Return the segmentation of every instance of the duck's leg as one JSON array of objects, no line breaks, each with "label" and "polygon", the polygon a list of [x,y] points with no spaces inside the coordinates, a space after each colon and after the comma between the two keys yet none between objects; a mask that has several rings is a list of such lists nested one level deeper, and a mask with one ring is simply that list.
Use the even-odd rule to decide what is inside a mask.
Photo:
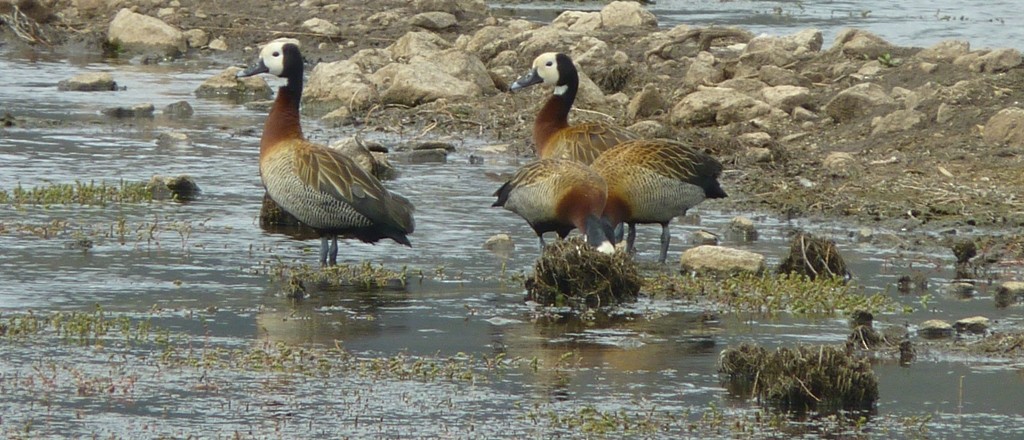
[{"label": "duck's leg", "polygon": [[333,266],[337,265],[338,243],[338,239],[337,235],[331,236],[331,242],[329,258],[329,265]]},{"label": "duck's leg", "polygon": [[620,223],[614,227],[614,232],[613,237],[616,243],[620,242],[623,240],[625,225],[625,223]]},{"label": "duck's leg", "polygon": [[540,248],[542,252],[546,245],[546,244],[542,234],[538,234]]},{"label": "duck's leg", "polygon": [[321,266],[327,266],[327,261],[329,245],[329,236],[321,236],[320,263]]},{"label": "duck's leg", "polygon": [[636,223],[628,223],[628,231],[626,239],[626,251],[628,255],[634,252],[634,247],[636,236]]},{"label": "duck's leg", "polygon": [[671,235],[669,228],[669,223],[667,222],[662,224],[661,245],[659,263],[665,263],[667,259],[667,254]]}]

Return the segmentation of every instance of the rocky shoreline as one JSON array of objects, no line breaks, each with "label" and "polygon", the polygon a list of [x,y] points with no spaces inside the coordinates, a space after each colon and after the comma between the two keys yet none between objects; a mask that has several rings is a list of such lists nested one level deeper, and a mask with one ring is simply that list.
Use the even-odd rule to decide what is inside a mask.
[{"label": "rocky shoreline", "polygon": [[[497,17],[479,0],[428,0],[338,4],[312,0],[292,3],[98,0],[13,0],[0,3],[6,43],[95,51],[140,62],[172,63],[195,56],[249,62],[259,44],[280,35],[299,38],[311,66],[303,111],[328,123],[362,131],[406,129],[428,131],[443,141],[471,137],[493,140],[481,152],[530,156],[529,129],[540,98],[535,93],[509,94],[506,87],[541,51],[566,51],[584,72],[574,120],[608,119],[646,135],[682,139],[708,149],[728,165],[723,184],[731,188],[725,207],[787,215],[847,219],[882,231],[942,231],[949,241],[963,235],[996,235],[1001,259],[1020,257],[1019,237],[1009,229],[1024,224],[1024,210],[1017,196],[1024,184],[1018,171],[1024,139],[1024,110],[1018,106],[1024,78],[1020,51],[1014,49],[972,50],[968,41],[945,41],[928,48],[898,47],[871,33],[853,29],[841,32],[833,42],[823,42],[821,32],[812,28],[784,36],[754,36],[743,29],[687,26],[659,29],[656,17],[637,2],[612,2],[597,12],[566,11],[549,24]],[[229,68],[220,80],[250,99],[266,99],[266,84],[235,84]]]}]

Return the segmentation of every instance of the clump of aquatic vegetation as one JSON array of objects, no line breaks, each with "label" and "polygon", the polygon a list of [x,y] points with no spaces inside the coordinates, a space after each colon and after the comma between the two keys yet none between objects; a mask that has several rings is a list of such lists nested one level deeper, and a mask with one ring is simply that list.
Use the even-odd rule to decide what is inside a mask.
[{"label": "clump of aquatic vegetation", "polygon": [[147,183],[139,182],[129,182],[122,180],[116,184],[77,181],[73,183],[53,183],[41,186],[26,188],[20,184],[9,190],[0,188],[0,204],[8,204],[16,206],[25,205],[61,205],[74,204],[103,206],[113,203],[133,203],[148,202],[153,200],[153,194]]},{"label": "clump of aquatic vegetation", "polygon": [[635,301],[641,287],[641,279],[637,265],[630,256],[623,252],[604,254],[589,246],[578,236],[545,247],[540,258],[535,263],[533,276],[525,281],[528,299],[544,305],[567,306],[580,310]]},{"label": "clump of aquatic vegetation", "polygon": [[685,274],[671,275],[659,274],[645,281],[645,291],[652,296],[679,298],[696,302],[711,302],[720,304],[736,312],[748,312],[770,314],[787,312],[804,315],[829,316],[858,310],[876,313],[908,311],[893,299],[883,294],[866,294],[854,285],[839,278],[827,277],[812,280],[805,276],[793,274],[764,274],[760,275],[746,274],[723,278],[696,276]]},{"label": "clump of aquatic vegetation", "polygon": [[367,261],[356,264],[341,264],[334,266],[322,267],[303,264],[293,265],[278,263],[269,269],[270,278],[272,282],[280,283],[285,294],[291,297],[304,297],[308,290],[313,288],[324,289],[354,288],[367,290],[389,288],[404,289],[409,277],[408,268],[403,266],[399,272],[385,267],[381,264],[375,265]]},{"label": "clump of aquatic vegetation", "polygon": [[807,410],[870,409],[878,400],[878,382],[866,357],[856,356],[841,346],[812,346],[782,347],[772,350],[759,346],[747,343],[724,350],[720,355],[719,369],[731,391],[741,395],[754,395],[760,400],[785,409],[801,411]]}]

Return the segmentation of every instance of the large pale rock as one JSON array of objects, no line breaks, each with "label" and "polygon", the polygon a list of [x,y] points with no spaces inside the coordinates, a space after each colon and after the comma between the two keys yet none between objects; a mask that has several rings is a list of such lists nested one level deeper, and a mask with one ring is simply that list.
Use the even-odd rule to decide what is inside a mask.
[{"label": "large pale rock", "polygon": [[949,337],[953,335],[954,330],[952,325],[945,321],[936,319],[921,322],[917,330],[918,335],[924,338],[931,339],[939,339]]},{"label": "large pale rock", "polygon": [[428,31],[412,31],[402,36],[391,45],[386,48],[395,59],[408,59],[418,55],[425,55],[429,53],[449,49],[452,45],[448,41],[438,35]]},{"label": "large pale rock", "polygon": [[889,54],[894,50],[893,46],[882,38],[870,32],[864,30],[847,28],[840,31],[831,50],[837,50],[847,56],[860,59],[874,59],[884,55]]},{"label": "large pale rock", "polygon": [[664,112],[667,107],[667,103],[658,90],[653,84],[647,84],[638,94],[631,99],[627,106],[627,118],[634,120],[651,116],[660,112]]},{"label": "large pale rock", "polygon": [[788,113],[792,111],[795,107],[801,107],[807,104],[810,99],[810,92],[808,88],[788,85],[780,85],[782,86],[768,87],[761,90],[764,102],[773,107],[779,108]]},{"label": "large pale rock", "polygon": [[881,86],[871,83],[864,83],[855,85],[840,92],[827,103],[824,109],[825,113],[838,122],[846,122],[866,116],[876,112],[879,108],[892,105],[893,101]]},{"label": "large pale rock", "polygon": [[987,317],[981,316],[975,316],[973,317],[965,318],[958,320],[954,323],[954,327],[958,333],[968,333],[983,334],[987,332],[991,325],[991,321]]},{"label": "large pale rock", "polygon": [[410,20],[411,25],[430,30],[441,30],[455,26],[457,22],[455,15],[448,12],[436,11],[428,11],[413,16]]},{"label": "large pale rock", "polygon": [[90,72],[77,75],[69,79],[58,82],[58,90],[65,91],[110,91],[117,90],[117,85],[110,73],[102,72]]},{"label": "large pale rock", "polygon": [[1024,109],[1016,107],[1011,107],[1002,110],[991,117],[985,125],[983,137],[986,143],[993,145],[1007,145],[1015,147],[1024,147]]},{"label": "large pale rock", "polygon": [[613,1],[601,9],[600,14],[603,28],[616,28],[621,27],[638,28],[642,27],[657,28],[657,19],[655,15],[643,7],[640,3],[632,1]]},{"label": "large pale rock", "polygon": [[794,52],[797,56],[807,53],[820,52],[823,42],[822,31],[815,29],[805,29],[795,34],[777,37],[771,36],[759,36],[750,40],[744,50],[745,53],[750,53],[773,49],[780,49],[785,51]]},{"label": "large pale rock", "polygon": [[518,45],[517,52],[531,61],[538,55],[545,52],[560,52],[564,51],[566,47],[571,47],[584,37],[583,33],[571,31],[559,26],[550,25],[527,31],[523,35],[523,41]]},{"label": "large pale rock", "polygon": [[169,55],[177,55],[183,53],[187,50],[187,38],[183,32],[157,18],[139,14],[125,8],[119,11],[109,25],[107,39],[110,43],[129,50],[157,50]]},{"label": "large pale rock", "polygon": [[828,154],[822,163],[824,169],[828,171],[830,175],[834,176],[843,177],[849,176],[857,164],[856,160],[850,153],[844,152],[833,152]]},{"label": "large pale rock", "polygon": [[341,32],[340,27],[330,21],[315,17],[302,22],[302,25],[307,31],[326,36],[338,36]]},{"label": "large pale rock", "polygon": [[413,3],[413,8],[418,11],[439,11],[451,13],[458,17],[463,17],[470,14],[484,14],[487,10],[487,6],[484,0],[415,0]]},{"label": "large pale rock", "polygon": [[740,55],[736,70],[736,76],[749,76],[756,75],[762,67],[768,65],[781,67],[791,64],[799,59],[797,53],[780,47],[770,47],[763,50],[745,52]]},{"label": "large pale rock", "polygon": [[1005,281],[999,285],[994,296],[996,308],[1004,308],[1014,304],[1024,299],[1024,282],[1016,281]]},{"label": "large pale rock", "polygon": [[552,21],[552,25],[559,26],[574,32],[591,32],[598,29],[602,26],[601,12],[565,11]]},{"label": "large pale rock", "polygon": [[390,51],[383,49],[363,49],[352,55],[348,61],[357,65],[362,73],[367,74],[371,73],[395,61]]},{"label": "large pale rock", "polygon": [[371,78],[376,84],[387,85],[381,95],[381,100],[385,103],[390,103],[414,106],[440,99],[452,100],[465,99],[479,95],[481,91],[479,86],[473,82],[458,78],[438,68],[433,64],[420,61],[408,64],[392,64],[374,73]]},{"label": "large pale rock", "polygon": [[953,62],[958,65],[965,65],[973,71],[987,73],[1002,72],[1016,67],[1022,64],[1022,56],[1020,51],[1016,49],[1004,48],[990,51],[975,57],[970,54],[961,57]]},{"label": "large pale rock", "polygon": [[502,51],[509,50],[518,45],[520,41],[514,41],[512,37],[518,33],[506,26],[485,26],[476,31],[466,42],[464,47],[459,47],[466,51],[477,55],[482,61],[489,61]]},{"label": "large pale rock", "polygon": [[272,90],[265,80],[259,76],[255,76],[243,78],[237,78],[237,74],[241,69],[232,65],[218,74],[204,81],[194,92],[197,97],[208,98],[224,97],[228,98],[253,100],[268,99],[272,96]]},{"label": "large pale rock", "polygon": [[952,40],[943,40],[936,44],[919,52],[916,56],[920,59],[925,61],[937,63],[942,62],[950,63],[959,57],[967,54],[970,50],[970,45],[968,41]]},{"label": "large pale rock", "polygon": [[914,110],[897,110],[887,115],[874,118],[871,123],[872,129],[872,135],[886,134],[890,133],[906,131],[920,126],[926,121],[927,117],[922,112]]},{"label": "large pale rock", "polygon": [[769,113],[772,108],[765,103],[733,89],[727,88],[715,87],[700,89],[686,96],[675,105],[670,114],[670,119],[673,124],[687,126],[726,125],[735,122],[746,121]]},{"label": "large pale rock", "polygon": [[784,85],[806,87],[811,87],[811,81],[804,76],[794,71],[776,66],[766,65],[768,66],[761,66],[758,70],[758,78],[769,86],[779,86]]},{"label": "large pale rock", "polygon": [[350,59],[328,63],[320,63],[316,65],[310,75],[303,94],[303,102],[321,103],[327,106],[344,106],[352,110],[365,109],[378,100],[377,90],[363,72],[362,66]]},{"label": "large pale rock", "polygon": [[682,270],[692,272],[711,272],[724,274],[745,273],[762,273],[765,269],[765,256],[753,252],[737,249],[718,246],[702,245],[687,250],[681,255],[680,262]]},{"label": "large pale rock", "polygon": [[693,85],[713,85],[722,81],[725,77],[724,68],[716,63],[715,57],[710,52],[700,52],[694,59],[685,73],[683,80],[684,84]]}]

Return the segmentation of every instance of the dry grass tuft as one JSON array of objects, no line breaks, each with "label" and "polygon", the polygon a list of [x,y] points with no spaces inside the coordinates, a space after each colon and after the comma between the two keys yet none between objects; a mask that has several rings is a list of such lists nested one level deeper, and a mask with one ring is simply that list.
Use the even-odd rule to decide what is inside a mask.
[{"label": "dry grass tuft", "polygon": [[623,252],[608,254],[601,253],[588,245],[578,236],[547,246],[535,265],[533,277],[526,279],[527,299],[544,305],[567,306],[577,309],[593,308],[635,301],[643,282],[637,266],[627,254]]}]

